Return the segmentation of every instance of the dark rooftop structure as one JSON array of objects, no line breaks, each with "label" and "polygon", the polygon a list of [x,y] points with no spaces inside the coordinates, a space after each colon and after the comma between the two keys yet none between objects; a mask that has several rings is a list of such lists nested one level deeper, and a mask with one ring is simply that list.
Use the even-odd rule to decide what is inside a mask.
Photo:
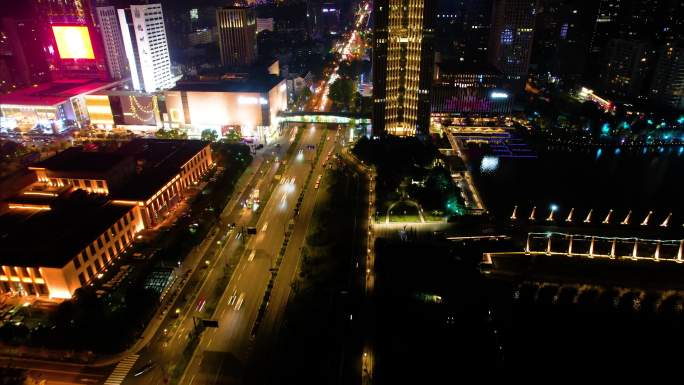
[{"label": "dark rooftop structure", "polygon": [[201,81],[186,81],[178,82],[174,88],[169,91],[218,92],[253,92],[266,93],[272,89],[284,79],[274,75],[265,75],[263,76],[244,79],[223,80]]},{"label": "dark rooftop structure", "polygon": [[48,267],[61,268],[127,212],[131,210],[131,206],[115,205],[102,198],[94,198],[83,191],[72,194],[68,199],[56,199],[50,203],[51,209],[42,211],[26,210],[15,210],[0,216],[0,263],[7,265],[33,267]]},{"label": "dark rooftop structure", "polygon": [[122,189],[113,195],[113,199],[130,200],[143,200],[147,199],[159,190],[174,177],[189,160],[209,144],[209,142],[197,140],[173,140],[151,139],[136,139],[122,146],[117,153],[123,155],[133,157],[141,168],[140,172],[128,181]]},{"label": "dark rooftop structure", "polygon": [[71,147],[47,159],[33,165],[33,167],[46,169],[59,172],[84,172],[99,173],[108,171],[126,160],[126,156],[118,153],[93,151],[84,151],[82,147]]}]

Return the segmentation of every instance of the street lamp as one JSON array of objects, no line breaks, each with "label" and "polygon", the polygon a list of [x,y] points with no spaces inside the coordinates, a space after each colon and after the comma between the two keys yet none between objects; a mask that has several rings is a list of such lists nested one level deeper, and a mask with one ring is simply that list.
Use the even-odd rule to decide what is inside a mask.
[{"label": "street lamp", "polygon": [[554,213],[558,210],[558,206],[555,204],[551,204],[550,208],[550,212],[548,217],[547,220],[548,221],[553,221],[553,217]]}]

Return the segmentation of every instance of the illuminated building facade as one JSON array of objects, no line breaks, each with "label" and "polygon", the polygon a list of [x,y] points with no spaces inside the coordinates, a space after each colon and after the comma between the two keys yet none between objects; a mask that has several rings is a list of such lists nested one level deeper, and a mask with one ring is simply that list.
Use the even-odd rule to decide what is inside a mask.
[{"label": "illuminated building facade", "polygon": [[118,153],[102,152],[87,152],[78,147],[72,147],[33,165],[28,168],[35,172],[38,182],[43,183],[49,186],[58,188],[71,186],[91,193],[108,195],[112,191],[122,187],[129,177],[135,173],[135,164],[132,158]]},{"label": "illuminated building facade", "polygon": [[430,94],[434,54],[433,42],[435,10],[435,2],[428,0],[378,0],[373,3],[374,28],[373,41],[373,135],[379,135],[385,132],[400,136],[409,136],[428,133],[430,117]]},{"label": "illuminated building facade", "polygon": [[257,31],[256,16],[253,8],[240,6],[218,7],[216,13],[216,21],[218,29],[218,35],[221,63],[225,66],[242,66],[252,64],[256,59],[256,35]]},{"label": "illuminated building facade", "polygon": [[143,90],[148,93],[166,89],[173,87],[174,83],[172,75],[165,27],[161,4],[149,4],[145,5],[131,5],[129,9],[117,9],[124,47],[134,89]]},{"label": "illuminated building facade", "polygon": [[654,99],[662,104],[678,110],[684,110],[684,45],[681,41],[676,43],[670,43],[661,48],[655,70],[651,87],[651,94]]},{"label": "illuminated building facade", "polygon": [[457,1],[444,1],[438,2],[436,13],[437,13],[435,27],[436,31],[435,44],[436,49],[443,58],[454,59],[466,65],[481,65],[486,63],[491,21],[491,11],[492,5],[491,1],[473,0],[459,0]]},{"label": "illuminated building facade", "polygon": [[87,122],[89,118],[85,100],[86,95],[105,89],[114,87],[121,82],[104,82],[92,80],[61,80],[53,82],[42,83],[34,87],[22,88],[8,94],[0,95],[0,129],[7,130],[18,129],[23,132],[36,128],[40,128],[51,133],[57,133],[71,126],[78,126]]},{"label": "illuminated building facade", "polygon": [[332,35],[336,35],[341,32],[340,23],[341,16],[340,18],[341,11],[339,7],[336,3],[332,2],[324,2],[321,6],[321,22],[322,32]]},{"label": "illuminated building facade", "polygon": [[600,75],[600,82],[602,90],[611,95],[621,97],[630,97],[640,94],[645,84],[645,80],[649,71],[652,66],[653,58],[652,52],[647,42],[642,41],[619,39],[611,39],[605,49],[605,58],[603,62],[603,69]]},{"label": "illuminated building facade", "polygon": [[486,66],[467,66],[446,62],[435,67],[435,80],[433,85],[431,111],[433,116],[494,116],[510,114],[512,108],[512,96],[503,77],[500,72],[493,68],[486,68]]},{"label": "illuminated building facade", "polygon": [[253,79],[225,81],[183,82],[164,93],[166,110],[163,116],[165,126],[188,129],[191,135],[198,135],[203,129],[213,129],[221,136],[228,134],[232,130],[238,130],[241,136],[269,143],[278,133],[278,125],[277,112],[287,110],[287,87],[284,79],[272,75]]},{"label": "illuminated building facade", "polygon": [[[133,241],[136,234],[144,228],[139,207],[119,205],[104,201],[90,201],[82,202],[64,197],[62,193],[44,205],[10,203],[10,210],[0,217],[0,228],[4,238],[0,242],[0,292],[26,296],[34,296],[61,299],[71,298],[76,289],[87,285],[103,273]],[[23,195],[13,200],[26,202],[31,195]],[[74,195],[79,193],[70,191],[65,194]]]},{"label": "illuminated building facade", "polygon": [[153,227],[163,219],[168,210],[181,201],[183,191],[190,187],[196,185],[199,181],[214,165],[210,146],[208,142],[196,140],[140,140],[130,142],[119,150],[119,153],[128,155],[134,158],[137,166],[141,169],[124,187],[111,195],[114,203],[124,204],[139,207],[145,227]]},{"label": "illuminated building facade", "polygon": [[495,0],[492,13],[492,19],[489,54],[490,63],[505,75],[511,83],[515,92],[521,91],[524,86],[528,73],[532,48],[537,0]]},{"label": "illuminated building facade", "polygon": [[100,33],[104,44],[104,48],[110,76],[113,79],[120,79],[129,76],[128,63],[126,59],[126,54],[119,24],[117,11],[113,6],[107,7],[97,7],[97,16]]},{"label": "illuminated building facade", "polygon": [[41,296],[53,298],[70,298],[78,288],[88,285],[99,277],[133,241],[140,230],[156,226],[179,201],[187,188],[197,184],[204,174],[214,166],[209,143],[201,141],[159,140],[136,139],[113,151],[93,152],[73,147],[31,167],[37,176],[37,182],[3,202],[3,211],[0,217],[0,292],[28,296]]},{"label": "illuminated building facade", "polygon": [[63,79],[90,79],[107,80],[109,76],[104,52],[101,39],[98,37],[97,24],[92,1],[88,0],[75,0],[71,1],[53,0],[28,0],[32,9],[30,17],[38,19],[43,31],[38,34],[45,48],[46,57],[52,74],[52,80]]},{"label": "illuminated building facade", "polygon": [[114,90],[107,90],[84,96],[84,100],[91,124],[102,129],[111,129],[115,127],[122,128],[137,132],[143,132],[160,128],[162,124],[158,107],[158,96],[154,94],[148,94],[134,91]]}]

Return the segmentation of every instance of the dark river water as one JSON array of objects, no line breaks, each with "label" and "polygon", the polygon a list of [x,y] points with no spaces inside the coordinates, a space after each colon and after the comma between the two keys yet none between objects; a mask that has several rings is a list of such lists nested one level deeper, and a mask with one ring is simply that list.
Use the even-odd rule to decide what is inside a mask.
[{"label": "dark river water", "polygon": [[653,211],[653,221],[662,220],[673,212],[672,221],[681,224],[684,203],[684,148],[676,147],[656,148],[583,147],[577,148],[535,146],[519,142],[512,145],[470,144],[468,148],[469,165],[486,206],[497,217],[510,216],[514,207],[519,206],[518,216],[530,214],[532,207],[537,206],[537,216],[548,215],[551,206],[555,207],[559,217],[568,214],[571,208],[575,208],[575,216],[584,216],[592,208],[597,216],[603,217],[610,209],[614,210],[614,220],[621,220],[632,210],[632,217],[641,220],[649,211]]}]

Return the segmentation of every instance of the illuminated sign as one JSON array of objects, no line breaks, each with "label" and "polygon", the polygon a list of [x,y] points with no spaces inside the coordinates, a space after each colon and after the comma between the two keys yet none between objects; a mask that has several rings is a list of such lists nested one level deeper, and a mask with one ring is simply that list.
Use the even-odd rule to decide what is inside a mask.
[{"label": "illuminated sign", "polygon": [[192,8],[194,9],[190,9],[190,16],[191,20],[198,20],[198,9],[196,8]]},{"label": "illuminated sign", "polygon": [[238,103],[241,104],[253,105],[257,104],[266,105],[268,102],[265,98],[261,97],[260,98],[254,97],[239,96],[238,99]]},{"label": "illuminated sign", "polygon": [[95,58],[88,30],[86,26],[52,26],[53,33],[56,41],[60,58],[65,59],[93,59]]},{"label": "illuminated sign", "polygon": [[503,99],[508,98],[508,94],[504,92],[499,92],[495,91],[491,93],[491,98],[496,99]]}]

